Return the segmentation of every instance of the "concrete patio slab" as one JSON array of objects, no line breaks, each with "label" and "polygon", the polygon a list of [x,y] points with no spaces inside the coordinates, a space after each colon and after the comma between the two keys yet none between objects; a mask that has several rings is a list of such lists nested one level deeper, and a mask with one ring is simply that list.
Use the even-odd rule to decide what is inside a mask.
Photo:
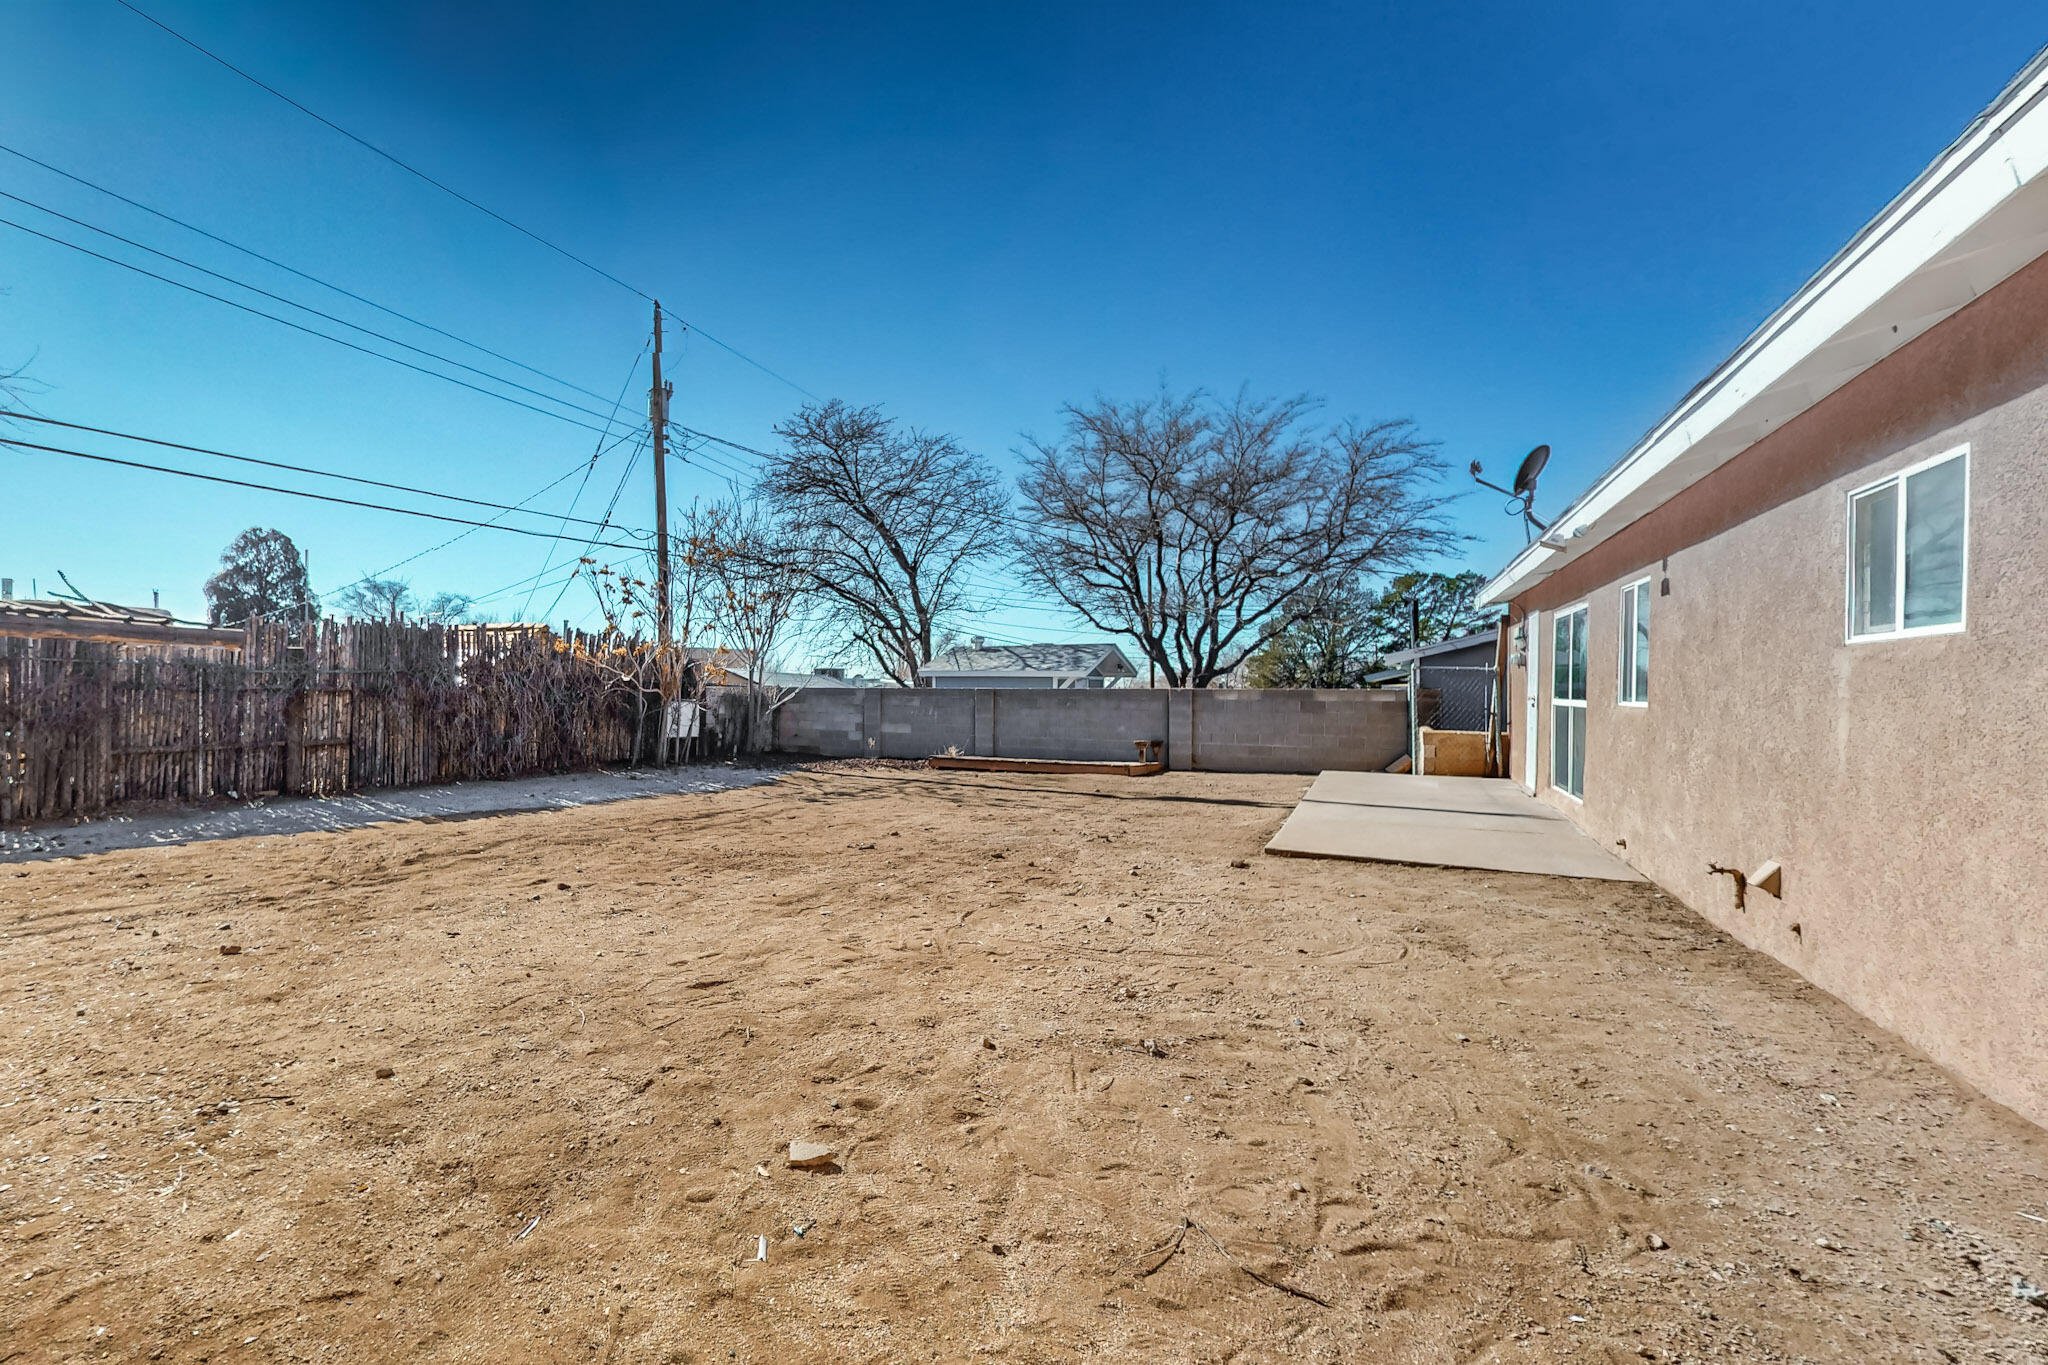
[{"label": "concrete patio slab", "polygon": [[1625,881],[1643,880],[1639,873],[1608,852],[1557,811],[1530,796],[1511,780],[1331,770],[1322,772],[1264,851],[1270,855],[1394,862]]}]

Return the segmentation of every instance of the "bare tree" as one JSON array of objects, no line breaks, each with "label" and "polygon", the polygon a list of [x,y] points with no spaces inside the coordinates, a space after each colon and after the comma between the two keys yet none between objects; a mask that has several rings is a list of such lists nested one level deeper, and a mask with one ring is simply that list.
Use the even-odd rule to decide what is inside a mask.
[{"label": "bare tree", "polygon": [[[0,405],[33,413],[37,411],[29,400],[29,394],[46,392],[47,386],[32,378],[30,371],[37,354],[32,351],[26,360],[12,367],[0,366]],[[0,286],[0,298],[12,294],[12,288]],[[0,423],[6,423],[7,419],[0,416]]]},{"label": "bare tree", "polygon": [[34,410],[27,399],[32,389],[39,390],[40,386],[29,375],[29,362],[10,369],[0,369],[0,403],[10,408]]},{"label": "bare tree", "polygon": [[656,619],[658,585],[646,579],[583,556],[574,572],[591,589],[604,622],[603,630],[560,643],[560,648],[601,671],[632,705],[636,738],[632,766],[639,765],[657,706],[680,695],[685,668],[682,651],[644,636]]},{"label": "bare tree", "polygon": [[1455,543],[1441,512],[1448,500],[1432,490],[1441,463],[1405,420],[1314,426],[1318,402],[1308,397],[1218,402],[1198,391],[1180,397],[1164,390],[1153,399],[1067,407],[1068,429],[1057,443],[1030,442],[1021,486],[1033,523],[1018,545],[1027,581],[1053,594],[1097,628],[1129,639],[1173,686],[1208,686],[1363,574],[1383,573]]},{"label": "bare tree", "polygon": [[476,618],[474,599],[466,594],[444,590],[436,593],[418,608],[418,617],[423,623],[445,625],[458,625],[470,623]]},{"label": "bare tree", "polygon": [[397,579],[382,579],[366,575],[361,579],[342,590],[338,599],[338,605],[346,616],[366,621],[383,621],[395,624],[417,609],[417,602],[408,581]]},{"label": "bare tree", "polygon": [[756,491],[784,528],[786,540],[804,548],[797,561],[808,593],[825,617],[901,685],[916,685],[918,668],[929,660],[945,619],[968,607],[970,594],[964,575],[970,566],[993,556],[1005,543],[1008,502],[1002,479],[987,461],[965,450],[950,436],[899,427],[873,407],[855,409],[838,400],[807,406],[776,430],[787,446],[765,466]]},{"label": "bare tree", "polygon": [[[792,543],[784,528],[759,505],[735,500],[691,509],[678,561],[686,573],[701,577],[703,587],[696,593],[706,636],[723,648],[698,666],[705,682],[738,684],[745,699],[737,733],[730,737],[737,750],[753,749],[764,743],[775,710],[796,694],[796,689],[778,686],[769,676],[795,612],[811,585],[804,545]],[[735,669],[729,661],[746,660],[743,669]]]}]

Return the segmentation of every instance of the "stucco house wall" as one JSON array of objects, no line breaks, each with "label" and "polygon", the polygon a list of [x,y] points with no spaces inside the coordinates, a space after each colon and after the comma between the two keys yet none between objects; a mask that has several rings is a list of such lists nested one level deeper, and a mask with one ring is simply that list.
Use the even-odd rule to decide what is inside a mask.
[{"label": "stucco house wall", "polygon": [[[1908,1040],[1988,1095],[2048,1125],[2048,353],[2048,257],[2038,260],[1595,549],[1512,600],[1514,618],[1542,612],[1525,656],[1537,671],[1536,791],[1611,848],[1737,939],[1774,957]],[[1964,632],[1845,644],[1846,494],[1884,475],[1966,443],[1970,451]],[[1588,735],[1583,803],[1550,788],[1548,683],[1554,610],[1589,602]],[[1649,705],[1617,706],[1621,585],[1652,576]],[[1708,862],[1752,869],[1771,858],[1784,864],[1783,899],[1753,892],[1737,911],[1730,879],[1708,873]],[[1513,777],[1526,773],[1526,665],[1510,670]]]}]

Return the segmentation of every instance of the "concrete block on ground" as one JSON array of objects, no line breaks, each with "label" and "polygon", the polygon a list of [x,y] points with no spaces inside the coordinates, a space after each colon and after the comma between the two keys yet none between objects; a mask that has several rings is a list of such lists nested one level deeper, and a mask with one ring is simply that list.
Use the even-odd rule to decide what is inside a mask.
[{"label": "concrete block on ground", "polygon": [[1419,775],[1482,777],[1487,776],[1487,733],[1482,731],[1442,730],[1423,726],[1420,730],[1421,761],[1415,768]]}]

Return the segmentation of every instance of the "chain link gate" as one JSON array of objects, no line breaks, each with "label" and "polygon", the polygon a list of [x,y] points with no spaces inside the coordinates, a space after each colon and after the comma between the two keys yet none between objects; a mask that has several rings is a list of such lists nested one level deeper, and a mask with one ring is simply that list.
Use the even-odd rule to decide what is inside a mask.
[{"label": "chain link gate", "polygon": [[1421,670],[1418,715],[1419,725],[1439,729],[1465,731],[1491,731],[1494,725],[1496,702],[1495,670],[1489,666],[1463,666],[1425,665]]}]

